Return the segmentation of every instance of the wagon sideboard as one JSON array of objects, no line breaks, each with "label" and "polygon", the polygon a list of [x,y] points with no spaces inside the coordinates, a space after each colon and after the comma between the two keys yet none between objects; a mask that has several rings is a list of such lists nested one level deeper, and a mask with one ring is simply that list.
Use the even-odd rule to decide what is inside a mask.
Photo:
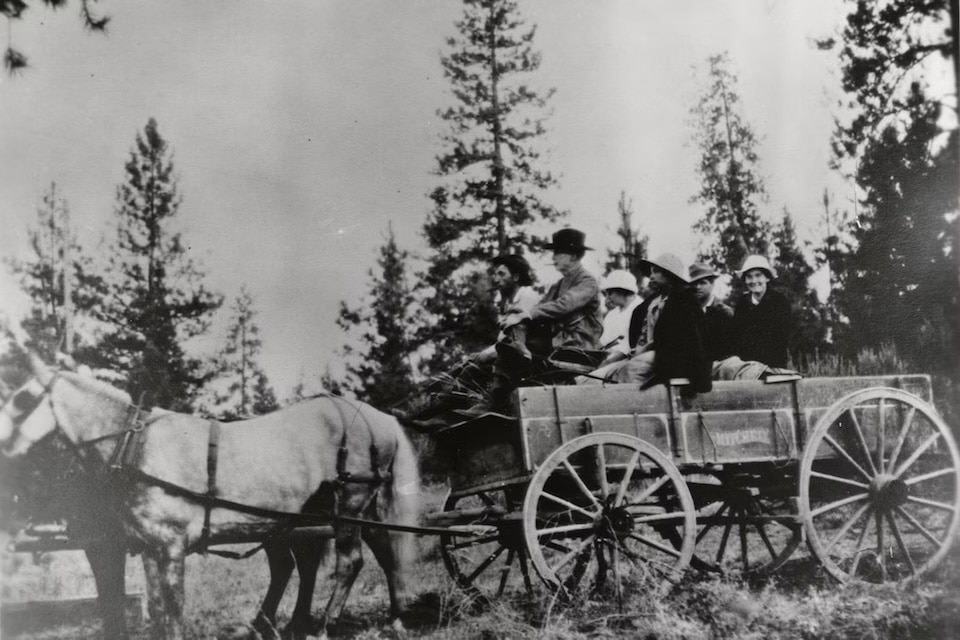
[{"label": "wagon sideboard", "polygon": [[683,399],[677,387],[659,386],[640,392],[635,385],[527,387],[518,389],[515,398],[520,418],[508,419],[490,415],[443,430],[436,435],[452,462],[451,486],[455,492],[526,481],[549,454],[568,441],[591,432],[616,432],[638,437],[672,456],[679,466],[798,460],[807,436],[832,404],[853,391],[876,387],[898,388],[931,402],[931,379],[925,375],[791,379],[776,382],[742,381],[714,382],[713,391]]}]

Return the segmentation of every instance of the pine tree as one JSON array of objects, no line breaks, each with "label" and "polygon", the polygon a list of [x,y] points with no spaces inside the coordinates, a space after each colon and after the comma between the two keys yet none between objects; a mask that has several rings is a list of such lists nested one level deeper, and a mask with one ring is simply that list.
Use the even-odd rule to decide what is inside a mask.
[{"label": "pine tree", "polygon": [[[951,371],[960,380],[960,284],[956,279],[960,238],[958,184],[957,92],[960,85],[960,70],[957,51],[960,14],[957,3],[944,0],[905,0],[894,3],[857,2],[848,16],[841,38],[840,58],[847,101],[843,105],[852,117],[839,120],[833,138],[836,166],[851,173],[859,188],[861,206],[847,228],[853,240],[848,247],[829,247],[837,286],[837,306],[850,323],[837,336],[847,353],[854,354],[864,348],[893,344],[908,363],[929,370]],[[954,83],[945,90],[928,82],[946,66],[952,67]],[[836,47],[836,39],[819,43],[824,50]]]},{"label": "pine tree", "polygon": [[542,240],[531,235],[529,227],[538,221],[555,221],[563,214],[540,199],[557,181],[545,168],[540,145],[546,132],[544,124],[553,90],[538,92],[529,84],[542,59],[532,46],[536,28],[526,26],[520,16],[517,3],[511,0],[465,0],[464,15],[455,25],[459,34],[446,40],[450,51],[440,59],[457,103],[437,113],[448,125],[436,172],[440,180],[430,197],[433,205],[423,229],[430,251],[428,271],[422,276],[426,309],[432,320],[419,340],[435,346],[433,368],[443,368],[465,351],[474,351],[489,343],[496,334],[495,316],[485,275],[487,264],[496,255],[541,246]]},{"label": "pine tree", "polygon": [[[57,350],[72,353],[80,360],[84,361],[95,340],[94,329],[89,322],[92,310],[99,303],[104,291],[103,279],[96,274],[92,259],[81,248],[70,225],[69,206],[57,187],[53,182],[42,198],[41,206],[37,209],[37,225],[27,231],[33,257],[27,261],[8,260],[11,271],[20,277],[21,287],[33,301],[27,316],[20,325],[27,334],[26,346],[51,363]],[[79,325],[86,330],[77,334],[73,331]]]},{"label": "pine tree", "polygon": [[273,411],[279,404],[265,374],[257,361],[262,349],[259,326],[256,322],[257,313],[253,296],[242,287],[232,307],[226,342],[218,358],[217,379],[227,382],[226,393],[217,395],[215,400],[220,416],[234,418]]},{"label": "pine tree", "polygon": [[346,362],[347,378],[341,385],[343,390],[352,392],[360,399],[380,408],[385,408],[408,395],[415,389],[413,378],[415,371],[411,362],[416,348],[413,334],[417,321],[413,293],[406,274],[407,252],[398,248],[392,226],[388,230],[377,261],[379,271],[370,270],[371,283],[369,292],[361,306],[352,309],[342,300],[337,325],[358,342],[359,346],[348,344],[342,350]]},{"label": "pine tree", "polygon": [[621,191],[620,198],[618,202],[618,214],[620,218],[620,225],[617,230],[617,234],[621,240],[623,246],[617,251],[609,251],[606,267],[608,271],[614,269],[624,269],[638,276],[642,273],[640,262],[647,259],[647,249],[649,237],[633,227],[633,200],[627,200],[625,192]]},{"label": "pine tree", "polygon": [[689,201],[707,207],[702,218],[693,227],[711,241],[699,258],[722,272],[738,269],[748,254],[768,254],[770,242],[771,225],[760,216],[759,205],[767,201],[764,183],[759,174],[758,139],[740,111],[740,97],[737,91],[737,77],[730,69],[731,64],[727,52],[708,58],[710,85],[690,112],[695,130],[692,138],[701,151],[701,158],[696,170],[702,187]]},{"label": "pine tree", "polygon": [[116,237],[109,249],[108,292],[96,315],[110,328],[99,348],[105,366],[128,374],[127,389],[135,399],[143,397],[146,404],[177,410],[188,410],[205,378],[203,362],[186,354],[183,345],[189,339],[203,334],[208,328],[210,317],[222,305],[222,296],[209,291],[203,284],[203,273],[189,256],[181,234],[172,228],[181,202],[168,145],[159,133],[156,121],[150,118],[142,134],[137,133],[135,145],[125,166],[125,181],[116,189]]},{"label": "pine tree", "polygon": [[772,241],[777,254],[776,265],[778,273],[777,286],[787,297],[791,304],[794,323],[794,333],[790,338],[792,362],[799,367],[824,348],[826,341],[826,327],[823,316],[824,311],[815,291],[810,284],[810,278],[814,275],[814,270],[800,249],[793,220],[788,210],[784,208],[782,222],[774,228]]}]

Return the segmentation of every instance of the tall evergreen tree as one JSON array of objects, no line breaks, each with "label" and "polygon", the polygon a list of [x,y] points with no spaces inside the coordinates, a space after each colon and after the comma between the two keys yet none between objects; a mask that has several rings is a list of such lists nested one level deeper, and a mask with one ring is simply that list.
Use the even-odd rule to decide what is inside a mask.
[{"label": "tall evergreen tree", "polygon": [[824,310],[815,291],[810,284],[810,280],[814,273],[814,269],[803,254],[798,241],[792,217],[788,210],[784,208],[782,220],[774,229],[772,239],[777,256],[776,260],[778,275],[777,284],[787,297],[791,305],[794,322],[794,333],[790,338],[792,362],[802,369],[807,359],[813,357],[826,346],[826,325],[824,321]]},{"label": "tall evergreen tree", "polygon": [[770,246],[771,225],[759,213],[759,205],[767,201],[765,186],[759,172],[758,141],[755,133],[741,112],[736,76],[730,69],[731,63],[727,53],[709,57],[709,85],[690,113],[694,127],[693,140],[702,153],[696,170],[701,185],[698,193],[690,198],[690,202],[706,206],[703,216],[693,227],[708,239],[708,244],[699,257],[721,271],[731,271],[740,267],[746,255],[757,253],[766,255]]},{"label": "tall evergreen tree", "polygon": [[[57,350],[73,353],[82,363],[89,354],[95,340],[95,331],[90,322],[93,308],[98,305],[104,292],[104,281],[96,272],[91,258],[80,246],[70,224],[69,205],[53,182],[43,195],[41,204],[37,211],[37,224],[28,230],[28,237],[33,256],[27,261],[8,260],[8,264],[14,274],[19,276],[22,289],[31,299],[31,307],[20,325],[27,335],[26,346],[51,363]],[[84,327],[85,331],[75,332],[78,326]]]},{"label": "tall evergreen tree", "polygon": [[116,192],[116,237],[109,249],[107,274],[108,292],[96,315],[110,327],[100,346],[103,365],[128,374],[128,390],[134,398],[143,397],[147,404],[178,410],[188,410],[206,377],[203,362],[185,353],[184,342],[207,331],[211,315],[222,305],[222,296],[209,291],[203,284],[203,273],[189,256],[181,234],[172,228],[181,203],[169,147],[158,131],[156,120],[151,118],[142,133],[137,133],[135,145],[125,166],[125,179]]},{"label": "tall evergreen tree", "polygon": [[[859,210],[848,228],[853,239],[849,250],[833,250],[831,267],[838,281],[838,308],[849,320],[848,329],[839,335],[843,346],[850,353],[887,343],[896,345],[901,356],[918,367],[951,371],[960,379],[960,284],[956,278],[960,243],[957,117],[959,5],[949,0],[905,0],[901,2],[875,3],[862,0],[853,3],[840,39],[840,56],[846,100],[842,105],[851,116],[839,120],[833,137],[836,165],[853,176],[862,195]],[[930,83],[945,67],[953,71],[953,83],[947,88]],[[836,46],[836,39],[820,42],[825,50]]]},{"label": "tall evergreen tree", "polygon": [[489,343],[496,331],[488,284],[483,273],[489,260],[499,253],[517,252],[543,243],[531,235],[530,226],[539,221],[555,221],[563,214],[541,199],[546,190],[556,185],[556,178],[545,168],[540,145],[546,132],[544,124],[553,90],[537,91],[529,84],[542,59],[533,48],[535,28],[526,26],[514,0],[464,0],[464,15],[455,25],[459,34],[446,40],[450,51],[441,57],[446,79],[450,81],[456,104],[437,113],[450,127],[442,137],[443,149],[437,160],[438,185],[430,195],[433,205],[423,230],[430,249],[429,266],[423,278],[426,309],[433,319],[421,340],[436,346],[434,366],[443,367],[460,354]]},{"label": "tall evergreen tree", "polygon": [[407,277],[406,265],[409,255],[398,247],[392,227],[388,231],[377,262],[379,271],[370,270],[371,282],[369,292],[360,307],[351,308],[342,300],[337,324],[351,338],[357,341],[359,345],[347,344],[342,351],[346,361],[347,377],[338,390],[351,391],[360,399],[380,408],[385,408],[414,391],[414,367],[411,363],[415,350],[414,331],[417,321],[414,295]]},{"label": "tall evergreen tree", "polygon": [[647,249],[649,237],[633,227],[633,201],[627,199],[625,192],[621,191],[620,198],[618,202],[618,213],[620,220],[620,224],[617,230],[617,234],[621,241],[621,247],[615,251],[609,251],[606,266],[607,270],[616,269],[624,269],[638,276],[642,273],[640,262],[647,259]]},{"label": "tall evergreen tree", "polygon": [[268,379],[257,361],[262,349],[259,326],[256,321],[257,313],[253,296],[243,287],[232,306],[226,342],[218,358],[217,379],[227,383],[226,392],[214,397],[221,417],[231,418],[264,413],[277,408],[276,396],[270,387]]}]

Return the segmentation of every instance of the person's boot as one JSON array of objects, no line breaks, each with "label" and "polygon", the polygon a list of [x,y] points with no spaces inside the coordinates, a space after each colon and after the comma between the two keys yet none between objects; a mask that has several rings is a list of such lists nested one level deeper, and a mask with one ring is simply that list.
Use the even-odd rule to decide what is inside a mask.
[{"label": "person's boot", "polygon": [[455,411],[458,415],[470,418],[479,416],[488,413],[508,413],[510,409],[510,395],[512,391],[512,386],[506,376],[495,374],[482,399],[470,407]]},{"label": "person's boot", "polygon": [[523,368],[529,365],[532,361],[532,355],[527,346],[527,337],[528,325],[522,322],[511,327],[508,331],[509,342],[505,341],[497,343],[496,347],[498,355],[508,360],[508,364],[513,365],[518,365],[517,368]]}]

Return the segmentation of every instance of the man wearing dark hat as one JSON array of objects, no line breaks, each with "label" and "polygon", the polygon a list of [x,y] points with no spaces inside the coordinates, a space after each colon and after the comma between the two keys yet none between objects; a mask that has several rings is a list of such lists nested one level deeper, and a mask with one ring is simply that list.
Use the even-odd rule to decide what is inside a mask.
[{"label": "man wearing dark hat", "polygon": [[[554,233],[551,242],[544,246],[553,252],[553,265],[561,274],[561,279],[550,287],[539,303],[529,310],[510,313],[501,321],[501,329],[512,332],[512,342],[498,342],[494,381],[485,400],[468,411],[472,416],[488,411],[503,411],[509,409],[509,395],[521,377],[528,371],[534,356],[546,358],[552,350],[561,347],[594,351],[598,349],[598,341],[602,331],[601,307],[598,280],[583,268],[581,261],[589,247],[585,246],[585,234],[577,229],[565,228]],[[528,339],[530,332],[544,330],[552,337],[546,344]]]},{"label": "man wearing dark hat", "polygon": [[689,269],[689,279],[702,313],[702,335],[706,356],[712,362],[716,363],[735,353],[736,337],[734,326],[734,313],[732,308],[716,299],[713,292],[715,280],[720,276],[710,267],[702,263],[693,263]]}]

